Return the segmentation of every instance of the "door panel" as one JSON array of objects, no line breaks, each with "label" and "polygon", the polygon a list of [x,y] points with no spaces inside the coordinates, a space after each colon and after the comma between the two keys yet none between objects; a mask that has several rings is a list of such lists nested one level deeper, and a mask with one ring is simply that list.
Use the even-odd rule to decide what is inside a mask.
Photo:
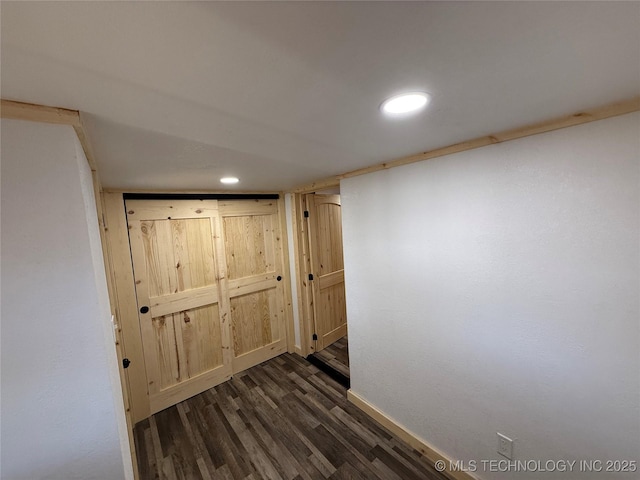
[{"label": "door panel", "polygon": [[275,289],[270,289],[236,297],[231,300],[231,309],[234,352],[236,356],[244,354],[268,344],[272,343],[274,335],[278,339],[277,331],[272,333],[272,321],[271,312],[276,308],[273,302],[275,295]]},{"label": "door panel", "polygon": [[344,266],[342,242],[341,204],[339,195],[328,195],[310,194],[305,197],[307,210],[309,210],[309,240],[312,272],[314,276],[313,289],[315,332],[318,338],[315,350],[319,351],[347,334],[346,306],[344,284]]},{"label": "door panel", "polygon": [[286,336],[284,324],[284,307],[282,282],[278,281],[282,272],[278,272],[281,261],[280,236],[276,201],[259,201],[249,200],[220,203],[220,213],[222,217],[227,273],[226,283],[230,298],[230,312],[233,347],[233,369],[234,373],[271,358],[286,351]]},{"label": "door panel", "polygon": [[216,201],[154,201],[137,200],[126,203],[137,296],[141,331],[147,376],[151,414],[207,389],[229,378],[231,374],[230,335],[226,322],[228,305],[220,291],[221,263],[216,254],[221,248],[220,225]]}]

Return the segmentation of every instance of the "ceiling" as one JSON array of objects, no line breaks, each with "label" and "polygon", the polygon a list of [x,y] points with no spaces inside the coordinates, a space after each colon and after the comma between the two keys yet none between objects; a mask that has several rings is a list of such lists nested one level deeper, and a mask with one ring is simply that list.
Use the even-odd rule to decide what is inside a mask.
[{"label": "ceiling", "polygon": [[[105,187],[130,189],[221,189],[218,179],[226,174],[240,177],[240,184],[224,189],[275,191],[388,160],[640,95],[640,2],[100,2],[0,2],[1,25],[1,93],[3,98],[80,110],[87,114],[86,125]],[[429,109],[404,119],[385,119],[378,106],[394,93],[422,90],[433,95]]]}]

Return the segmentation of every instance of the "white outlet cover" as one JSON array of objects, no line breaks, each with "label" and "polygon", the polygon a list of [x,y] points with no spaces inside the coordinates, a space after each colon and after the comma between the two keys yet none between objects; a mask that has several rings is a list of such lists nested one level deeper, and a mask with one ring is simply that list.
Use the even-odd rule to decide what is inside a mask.
[{"label": "white outlet cover", "polygon": [[498,432],[497,431],[498,443],[497,448],[497,452],[501,455],[509,459],[513,459],[513,440]]}]

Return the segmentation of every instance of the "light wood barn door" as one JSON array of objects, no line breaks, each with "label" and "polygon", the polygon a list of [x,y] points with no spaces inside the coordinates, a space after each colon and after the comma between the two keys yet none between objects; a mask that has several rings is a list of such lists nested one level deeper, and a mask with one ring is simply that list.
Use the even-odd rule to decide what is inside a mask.
[{"label": "light wood barn door", "polygon": [[220,289],[225,267],[224,261],[219,252],[223,252],[217,200],[127,200],[126,206],[146,371],[151,414],[159,411],[231,378],[231,362],[228,302]]},{"label": "light wood barn door", "polygon": [[227,270],[226,289],[229,293],[230,301],[230,317],[233,357],[232,361],[234,374],[285,352],[287,348],[284,312],[284,294],[282,276],[282,239],[279,226],[277,204],[276,200],[235,200],[227,202],[219,202],[224,234],[224,242]]},{"label": "light wood barn door", "polygon": [[309,213],[309,238],[312,273],[314,277],[312,284],[314,310],[315,332],[317,336],[316,351],[323,349],[347,334],[347,327],[342,236],[341,205],[339,195],[329,195],[311,194],[306,196],[307,209]]}]

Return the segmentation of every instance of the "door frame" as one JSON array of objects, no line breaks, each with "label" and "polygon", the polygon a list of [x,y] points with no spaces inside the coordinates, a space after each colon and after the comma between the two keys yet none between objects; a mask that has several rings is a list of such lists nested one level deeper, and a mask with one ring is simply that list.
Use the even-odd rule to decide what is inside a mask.
[{"label": "door frame", "polygon": [[340,187],[340,181],[323,183],[321,188],[314,187],[297,189],[291,193],[291,213],[293,236],[293,248],[295,264],[298,311],[300,338],[300,346],[295,352],[305,357],[315,352],[315,346],[312,337],[315,327],[315,316],[313,304],[313,288],[308,278],[312,272],[311,265],[311,256],[308,231],[308,223],[304,215],[305,209],[305,195],[320,192],[329,188]]},{"label": "door frame", "polygon": [[[205,196],[219,196],[225,199],[242,198],[255,198],[265,195],[265,192],[244,192],[236,194],[227,191],[183,192],[152,191],[136,192],[104,189],[102,193],[104,209],[103,219],[105,232],[106,248],[105,254],[108,260],[108,269],[112,279],[112,299],[115,321],[119,334],[119,345],[123,351],[122,356],[130,361],[128,368],[120,370],[124,383],[128,386],[129,402],[125,405],[130,412],[133,425],[151,416],[145,364],[138,314],[138,309],[130,247],[125,198],[160,197],[176,199],[201,198]],[[294,352],[294,332],[291,287],[291,280],[288,275],[283,275],[285,325],[287,349],[290,354]],[[282,264],[282,272],[289,272],[288,239],[286,233],[284,192],[273,192],[266,195],[277,195],[278,220],[281,232],[280,257]]]}]

